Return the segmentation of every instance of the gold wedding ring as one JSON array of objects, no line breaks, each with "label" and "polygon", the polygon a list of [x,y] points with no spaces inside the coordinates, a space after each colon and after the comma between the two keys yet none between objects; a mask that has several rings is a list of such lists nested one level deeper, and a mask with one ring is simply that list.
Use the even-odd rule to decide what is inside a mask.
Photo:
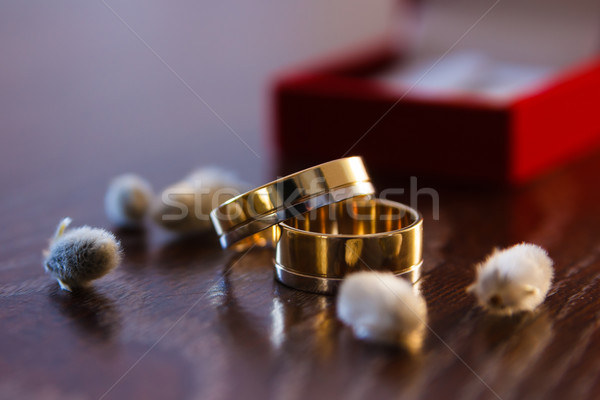
[{"label": "gold wedding ring", "polygon": [[333,293],[346,275],[353,272],[366,270],[389,271],[397,275],[405,275],[413,282],[418,279],[422,262],[422,246],[423,224],[420,214],[415,210],[402,204],[388,200],[364,199],[352,199],[313,210],[305,215],[297,216],[279,224],[280,234],[276,247],[275,264],[277,279],[285,285],[298,289],[319,293]]},{"label": "gold wedding ring", "polygon": [[246,247],[252,244],[264,244],[277,235],[279,230],[276,225],[286,220],[337,202],[359,196],[373,195],[375,191],[361,158],[357,157],[348,157],[318,165],[280,179],[231,199],[213,210],[210,216],[223,248],[227,248],[242,243]]}]

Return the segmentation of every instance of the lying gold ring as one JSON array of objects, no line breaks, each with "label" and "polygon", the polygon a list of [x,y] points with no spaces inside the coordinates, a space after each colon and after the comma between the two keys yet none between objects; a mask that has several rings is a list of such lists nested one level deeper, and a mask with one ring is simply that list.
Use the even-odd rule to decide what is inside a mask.
[{"label": "lying gold ring", "polygon": [[413,282],[418,280],[422,263],[422,244],[423,224],[421,216],[416,210],[396,202],[379,199],[352,199],[329,206],[321,208],[279,224],[280,236],[276,246],[275,263],[276,278],[285,285],[307,291],[326,294],[333,293],[346,275],[356,271],[367,270],[390,271],[397,275],[405,274]]},{"label": "lying gold ring", "polygon": [[348,157],[318,165],[280,179],[231,199],[213,210],[210,216],[223,248],[227,248],[245,239],[246,244],[253,242],[259,244],[265,241],[265,237],[272,237],[268,230],[266,235],[260,233],[283,221],[321,207],[357,196],[373,195],[375,191],[360,157]]}]

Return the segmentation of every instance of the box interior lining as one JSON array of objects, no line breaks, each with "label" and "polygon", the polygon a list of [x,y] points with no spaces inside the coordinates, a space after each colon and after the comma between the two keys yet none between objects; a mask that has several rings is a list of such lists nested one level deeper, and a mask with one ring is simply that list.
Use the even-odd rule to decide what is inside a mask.
[{"label": "box interior lining", "polygon": [[563,71],[596,56],[600,39],[600,2],[592,0],[503,0],[487,13],[495,1],[449,0],[428,0],[420,3],[418,7],[408,8],[404,2],[398,32],[404,56],[384,70],[373,76],[375,80],[387,86],[410,91],[414,95],[443,96],[471,95],[496,100],[506,100],[535,91],[543,87]]}]

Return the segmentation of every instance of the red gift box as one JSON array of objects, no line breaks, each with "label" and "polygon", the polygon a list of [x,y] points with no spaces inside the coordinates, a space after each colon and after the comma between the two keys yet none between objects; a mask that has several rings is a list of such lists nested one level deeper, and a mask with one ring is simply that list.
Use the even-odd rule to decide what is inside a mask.
[{"label": "red gift box", "polygon": [[[289,72],[278,79],[275,86],[275,131],[280,154],[289,161],[298,160],[314,163],[348,155],[362,155],[371,169],[402,174],[473,181],[504,182],[516,183],[523,182],[598,147],[600,143],[600,62],[595,46],[600,34],[596,1],[582,0],[566,3],[555,0],[533,0],[540,8],[527,9],[522,1],[506,0],[481,6],[483,2],[443,0],[427,2],[428,8],[423,13],[425,39],[436,43],[420,46],[428,50],[398,50],[398,40],[382,40],[315,66]],[[431,60],[418,64],[424,53],[434,55]],[[461,28],[465,33],[461,40],[454,40]],[[464,21],[479,21],[473,25]]]}]

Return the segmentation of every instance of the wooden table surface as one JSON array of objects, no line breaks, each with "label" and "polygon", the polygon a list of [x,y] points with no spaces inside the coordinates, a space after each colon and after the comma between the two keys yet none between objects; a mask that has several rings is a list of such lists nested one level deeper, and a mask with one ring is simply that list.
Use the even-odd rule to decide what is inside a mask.
[{"label": "wooden table surface", "polygon": [[[425,217],[424,267],[421,288],[427,301],[430,327],[421,352],[415,355],[358,341],[335,317],[335,298],[292,290],[273,281],[272,250],[256,249],[243,255],[221,251],[214,236],[177,239],[153,226],[139,233],[115,231],[124,245],[125,258],[118,270],[95,282],[93,289],[73,295],[63,291],[42,270],[42,252],[61,217],[71,216],[75,226],[86,224],[112,229],[103,213],[103,196],[109,179],[119,173],[134,171],[147,177],[157,189],[177,180],[195,166],[220,163],[254,184],[262,184],[290,166],[273,162],[269,137],[261,133],[256,96],[266,82],[253,80],[254,65],[240,71],[243,60],[232,56],[239,50],[248,58],[256,47],[236,42],[227,67],[218,58],[222,44],[217,43],[210,58],[183,40],[200,29],[217,29],[210,19],[199,25],[184,9],[152,9],[148,15],[132,6],[116,9],[225,121],[232,121],[230,130],[104,6],[90,3],[54,2],[39,10],[20,2],[5,6],[0,16],[2,59],[0,68],[0,399],[387,399],[580,399],[600,397],[600,185],[600,155],[591,156],[517,190],[439,186],[439,219],[435,219],[428,196],[419,197],[418,207]],[[507,246],[523,241],[545,246],[556,263],[556,279],[546,303],[534,314],[495,319],[483,313],[464,289],[474,278],[473,264],[482,260],[495,246]],[[387,178],[375,177],[377,188],[407,187],[407,181],[393,174]],[[158,21],[171,28],[169,37],[150,30]],[[352,144],[340,143],[340,156]],[[261,49],[265,57],[276,52]],[[311,48],[313,39],[301,41]]]},{"label": "wooden table surface", "polygon": [[[595,398],[600,392],[599,282],[600,278],[600,156],[590,157],[518,190],[440,188],[440,219],[434,221],[431,204],[422,196],[418,206],[425,216],[424,274],[421,286],[428,305],[430,329],[421,352],[414,355],[358,341],[335,317],[335,298],[292,290],[273,281],[272,250],[257,249],[245,254],[223,252],[212,235],[178,240],[153,227],[138,233],[117,232],[125,249],[124,263],[113,273],[96,282],[92,290],[77,294],[64,293],[42,270],[41,252],[58,219],[69,214],[76,223],[109,227],[102,212],[102,197],[108,175],[104,160],[92,159],[69,175],[58,176],[38,169],[34,183],[23,182],[28,168],[13,168],[10,178],[11,192],[3,192],[0,243],[0,399],[108,399],[133,398],[232,399],[375,398],[540,399]],[[534,242],[547,248],[556,263],[556,280],[547,301],[537,313],[509,318],[492,318],[481,311],[463,289],[473,280],[473,266],[495,246],[505,246],[522,241]],[[167,165],[156,166],[149,159],[139,167],[158,182],[173,174]]]}]

